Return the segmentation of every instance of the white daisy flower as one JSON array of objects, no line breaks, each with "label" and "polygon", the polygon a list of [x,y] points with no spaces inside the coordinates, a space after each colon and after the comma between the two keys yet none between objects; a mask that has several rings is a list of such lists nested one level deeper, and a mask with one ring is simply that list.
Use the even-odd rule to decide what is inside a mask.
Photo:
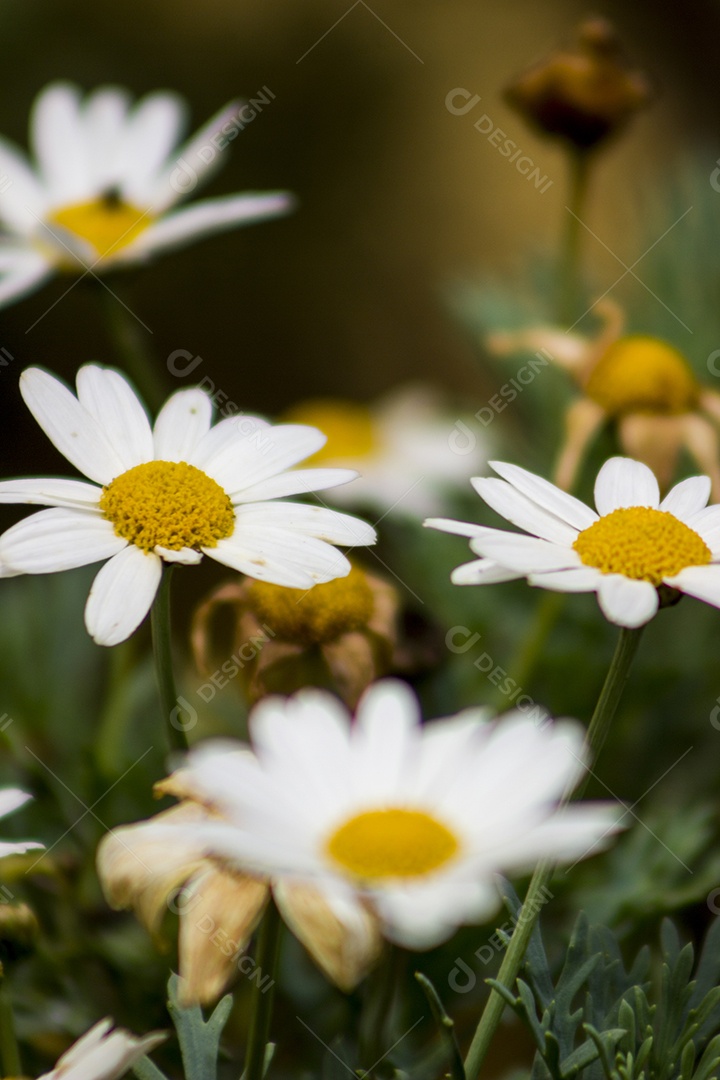
[{"label": "white daisy flower", "polygon": [[298,404],[286,414],[291,421],[316,425],[328,434],[328,442],[314,460],[317,464],[351,467],[360,471],[360,478],[351,490],[334,490],[328,497],[334,504],[357,507],[361,506],[421,519],[429,514],[441,512],[447,505],[448,495],[466,483],[468,474],[483,467],[487,459],[487,447],[470,426],[456,419],[443,405],[438,393],[430,387],[418,385],[401,386],[369,407],[356,402],[328,399],[312,400]]},{"label": "white daisy flower", "polygon": [[527,578],[530,584],[562,592],[596,592],[601,609],[609,621],[631,629],[646,624],[657,612],[661,602],[683,592],[720,608],[720,505],[707,506],[712,482],[704,475],[678,482],[661,502],[656,476],[646,465],[628,458],[615,457],[604,463],[595,482],[596,511],[546,480],[512,464],[490,462],[501,478],[473,478],[473,487],[490,506],[509,521],[526,530],[529,536],[450,520],[430,519],[424,524],[437,529],[470,537],[470,548],[483,558],[457,567],[451,578],[457,584],[485,584]]},{"label": "white daisy flower", "polygon": [[0,222],[5,232],[0,245],[0,306],[27,295],[57,271],[103,270],[137,262],[209,234],[283,213],[291,207],[291,197],[281,192],[237,194],[197,202],[185,209],[174,208],[200,181],[205,181],[223,159],[214,142],[233,123],[241,104],[235,101],[219,112],[185,144],[177,146],[186,124],[186,108],[181,98],[170,92],[151,93],[132,106],[127,91],[116,87],[101,87],[83,99],[79,88],[62,81],[48,85],[35,100],[30,125],[34,164],[8,140],[0,139]]},{"label": "white daisy flower", "polygon": [[361,913],[370,909],[388,938],[410,948],[429,948],[448,938],[460,923],[482,921],[500,906],[495,874],[528,869],[540,858],[575,859],[584,855],[614,829],[615,810],[607,805],[570,806],[561,815],[555,812],[560,797],[583,773],[583,733],[569,720],[541,728],[517,712],[494,724],[480,709],[422,727],[416,696],[403,684],[389,679],[372,686],[361,699],[354,723],[338,699],[321,691],[305,690],[288,699],[266,698],[251,712],[250,725],[254,753],[231,753],[233,743],[208,744],[190,752],[184,771],[196,795],[201,792],[223,820],[188,826],[188,838],[198,838],[208,853],[236,867],[291,882],[312,884],[314,890]]},{"label": "white daisy flower", "polygon": [[256,579],[303,589],[349,574],[350,562],[331,544],[367,545],[375,542],[375,530],[360,520],[320,506],[274,501],[281,497],[318,490],[354,479],[352,470],[291,468],[323,445],[326,436],[315,428],[290,425],[272,426],[257,417],[231,416],[211,427],[211,399],[199,388],[180,390],[167,399],[152,429],[141,403],[125,378],[113,369],[87,364],[77,374],[77,397],[59,380],[37,367],[26,370],[19,379],[24,400],[56,448],[93,483],[64,479],[23,479],[0,482],[0,502],[51,506],[15,525],[0,537],[0,574],[55,572],[110,559],[94,579],[85,610],[86,629],[98,644],[114,645],[130,636],[149,611],[160,580],[163,562],[195,564],[206,554],[222,564]]},{"label": "white daisy flower", "polygon": [[[0,819],[14,812],[30,800],[32,796],[16,788],[5,788],[0,790]],[[37,842],[18,842],[0,841],[0,858],[18,854],[23,854],[31,850],[43,849],[44,845]]]},{"label": "white daisy flower", "polygon": [[141,1058],[149,1053],[165,1040],[166,1035],[158,1032],[139,1038],[122,1029],[111,1030],[113,1022],[109,1017],[98,1022],[64,1053],[50,1072],[42,1075],[39,1080],[117,1080]]}]

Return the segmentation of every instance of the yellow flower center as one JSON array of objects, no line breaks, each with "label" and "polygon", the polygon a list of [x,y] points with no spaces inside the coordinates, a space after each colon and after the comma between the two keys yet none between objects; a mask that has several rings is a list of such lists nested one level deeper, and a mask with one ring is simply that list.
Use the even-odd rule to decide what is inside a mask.
[{"label": "yellow flower center", "polygon": [[712,558],[711,551],[699,535],[669,512],[645,507],[631,507],[618,509],[602,517],[591,526],[581,532],[573,545],[584,564],[599,569],[602,573],[620,574],[633,579],[647,581],[658,587],[665,578],[677,575],[684,567],[709,564]]},{"label": "yellow flower center", "polygon": [[366,576],[360,569],[353,567],[346,577],[315,585],[309,590],[289,588],[258,581],[253,582],[248,591],[249,606],[260,622],[271,626],[279,639],[305,645],[320,644],[332,641],[347,632],[363,629],[371,618],[374,607],[373,593]]},{"label": "yellow flower center", "polygon": [[618,416],[631,412],[640,412],[669,415],[691,411],[697,407],[699,387],[692,371],[682,355],[675,349],[661,340],[649,337],[633,336],[619,339],[602,355],[590,375],[586,388],[587,395],[598,403],[612,416]]},{"label": "yellow flower center", "polygon": [[450,861],[459,852],[460,844],[456,836],[442,823],[426,812],[403,808],[389,808],[363,812],[349,819],[336,830],[326,843],[326,852],[332,860],[355,877],[367,881],[395,878],[417,878],[431,873]]},{"label": "yellow flower center", "polygon": [[[151,223],[153,219],[147,212],[118,198],[113,191],[97,199],[60,208],[49,216],[50,223],[67,230],[91,245],[98,259],[112,256],[133,242]],[[76,264],[68,252],[66,263],[74,268]]]},{"label": "yellow flower center", "polygon": [[286,414],[286,420],[292,423],[305,424],[319,428],[327,437],[327,443],[303,464],[316,464],[332,461],[370,457],[377,449],[378,443],[372,415],[366,407],[351,402],[327,400],[315,400],[296,406]]},{"label": "yellow flower center", "polygon": [[105,517],[112,522],[115,533],[149,553],[157,546],[179,551],[186,547],[196,549],[216,546],[219,540],[232,534],[235,520],[231,499],[216,482],[200,470],[190,464],[155,460],[135,467],[118,476],[103,489],[99,505]]}]

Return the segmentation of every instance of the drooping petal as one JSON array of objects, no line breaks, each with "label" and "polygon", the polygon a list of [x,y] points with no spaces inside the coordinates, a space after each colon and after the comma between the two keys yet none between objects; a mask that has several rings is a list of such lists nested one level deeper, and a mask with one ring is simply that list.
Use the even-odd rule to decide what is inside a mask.
[{"label": "drooping petal", "polygon": [[580,593],[595,590],[598,586],[602,575],[600,571],[587,565],[567,569],[531,574],[528,578],[529,584],[561,592],[576,592]]},{"label": "drooping petal", "polygon": [[508,569],[488,558],[482,558],[461,565],[454,569],[451,575],[452,584],[461,585],[492,584],[518,580],[526,575],[522,572],[518,572]]},{"label": "drooping petal", "polygon": [[20,376],[20,387],[22,395],[33,416],[56,447],[75,467],[90,479],[105,485],[125,470],[122,460],[111,445],[101,426],[59,380],[40,368],[28,368]]},{"label": "drooping petal", "polygon": [[223,564],[257,579],[292,588],[310,588],[315,584],[346,576],[350,570],[350,563],[344,555],[329,544],[309,536],[296,536],[288,529],[254,527],[245,534],[239,529],[229,538],[220,540],[216,547],[203,549],[205,554]]},{"label": "drooping petal", "polygon": [[720,565],[707,565],[705,566],[691,566],[681,570],[679,574],[665,579],[665,583],[687,594],[712,605],[720,608]]},{"label": "drooping petal", "polygon": [[153,553],[146,554],[131,543],[111,559],[98,573],[91,588],[85,608],[85,624],[89,634],[97,644],[111,646],[127,639],[138,627],[149,611],[159,585],[162,571],[162,560]]},{"label": "drooping petal", "polygon": [[597,588],[598,600],[603,613],[610,622],[629,628],[636,628],[645,624],[657,613],[659,602],[657,591],[650,582],[630,579],[619,574],[603,574]]},{"label": "drooping petal", "polygon": [[658,482],[650,468],[640,462],[628,458],[614,457],[605,462],[598,474],[595,485],[595,502],[599,514],[604,516],[617,509],[634,506],[642,506],[658,509],[660,498]]}]

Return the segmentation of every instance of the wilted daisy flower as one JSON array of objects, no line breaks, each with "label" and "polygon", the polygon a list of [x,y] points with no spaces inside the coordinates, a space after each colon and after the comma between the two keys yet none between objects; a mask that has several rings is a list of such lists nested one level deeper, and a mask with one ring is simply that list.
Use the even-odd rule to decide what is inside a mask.
[{"label": "wilted daisy flower", "polygon": [[484,500],[498,513],[527,532],[529,536],[457,521],[429,519],[426,526],[470,537],[470,548],[482,558],[456,568],[451,579],[457,584],[486,584],[526,578],[533,585],[562,592],[596,592],[601,609],[608,620],[625,627],[638,627],[650,621],[662,603],[686,593],[720,608],[720,505],[707,506],[711,481],[705,476],[689,478],[675,485],[661,502],[657,478],[645,464],[619,456],[606,462],[597,476],[594,495],[597,512],[544,479],[512,464],[490,462],[501,478],[474,478],[471,483]]},{"label": "wilted daisy flower", "polygon": [[167,1036],[159,1031],[139,1038],[122,1029],[111,1030],[113,1022],[109,1017],[98,1022],[78,1040],[63,1054],[49,1073],[43,1075],[39,1080],[117,1080],[140,1059],[157,1047]]},{"label": "wilted daisy flower", "polygon": [[266,697],[251,713],[250,728],[254,752],[231,752],[232,743],[208,744],[190,753],[185,771],[194,791],[214,807],[219,819],[187,826],[185,836],[203,844],[205,853],[233,867],[289,883],[304,884],[358,918],[369,911],[387,937],[409,948],[429,948],[449,937],[460,923],[477,922],[491,915],[500,905],[494,875],[528,869],[540,858],[577,859],[613,830],[614,810],[608,806],[572,806],[557,815],[558,800],[583,772],[583,735],[579,726],[563,721],[541,728],[516,712],[495,724],[479,709],[423,727],[414,695],[404,684],[390,680],[374,684],[361,699],[354,722],[338,700],[324,691],[305,690],[288,699]]},{"label": "wilted daisy flower", "polygon": [[125,378],[113,369],[87,364],[78,373],[76,398],[63,383],[38,367],[26,370],[21,377],[21,392],[31,412],[58,450],[93,483],[62,479],[13,480],[0,483],[0,502],[37,504],[53,507],[24,519],[0,537],[0,574],[55,572],[110,559],[95,578],[84,613],[87,630],[98,644],[114,645],[128,637],[145,617],[154,599],[164,562],[197,564],[204,554],[250,577],[302,589],[348,574],[351,563],[331,544],[364,545],[375,543],[374,529],[358,519],[319,506],[277,501],[280,497],[317,490],[355,478],[352,470],[291,468],[323,445],[326,437],[317,429],[292,425],[271,426],[263,420],[242,415],[228,417],[211,427],[212,401],[201,389],[182,390],[169,397],[152,429],[141,403]]},{"label": "wilted daisy flower", "polygon": [[[25,804],[32,796],[16,788],[5,788],[0,790],[0,818],[7,816]],[[31,850],[42,849],[44,845],[37,842],[15,842],[1,841],[0,846],[0,858],[17,854],[23,854]]]},{"label": "wilted daisy flower", "polygon": [[0,140],[0,172],[5,180],[0,191],[0,221],[5,231],[0,250],[0,306],[32,291],[56,271],[99,271],[140,261],[205,235],[286,212],[292,203],[288,195],[280,192],[237,194],[200,201],[185,209],[175,209],[176,204],[213,173],[224,157],[216,147],[224,132],[240,130],[235,120],[242,103],[233,102],[213,117],[187,143],[177,146],[186,125],[186,108],[181,98],[167,91],[150,94],[131,107],[129,93],[117,87],[101,87],[83,99],[78,87],[62,82],[49,84],[35,100],[29,132],[36,162],[30,163],[22,152],[6,140]]},{"label": "wilted daisy flower", "polygon": [[320,399],[300,403],[286,414],[291,421],[319,426],[328,436],[328,441],[312,463],[356,468],[362,475],[351,491],[334,490],[327,498],[334,503],[356,506],[368,506],[380,511],[420,518],[443,509],[450,494],[466,482],[468,473],[483,467],[487,457],[486,447],[465,423],[458,431],[455,417],[443,406],[436,392],[427,387],[407,386],[390,393],[369,407],[351,401]]},{"label": "wilted daisy flower", "polygon": [[606,298],[595,306],[605,323],[598,337],[590,338],[545,326],[512,333],[495,333],[486,341],[491,351],[501,354],[522,350],[541,351],[569,372],[584,394],[569,407],[566,418],[566,435],[555,472],[555,482],[566,490],[572,489],[589,444],[604,424],[614,422],[620,447],[628,455],[646,463],[666,490],[674,478],[680,451],[685,449],[711,479],[714,499],[720,500],[720,443],[717,430],[720,423],[720,394],[699,382],[684,356],[669,343],[648,335],[623,335],[624,314],[619,307]]}]

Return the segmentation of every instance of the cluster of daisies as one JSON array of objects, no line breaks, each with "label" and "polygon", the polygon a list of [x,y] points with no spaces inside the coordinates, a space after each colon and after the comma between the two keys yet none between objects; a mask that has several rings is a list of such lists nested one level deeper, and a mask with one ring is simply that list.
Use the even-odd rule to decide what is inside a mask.
[{"label": "cluster of daisies", "polygon": [[[326,975],[346,991],[356,986],[380,956],[383,940],[423,950],[445,941],[459,925],[491,919],[499,904],[495,875],[528,871],[539,859],[578,860],[599,849],[616,830],[617,812],[611,805],[564,805],[587,765],[582,728],[568,719],[541,726],[516,712],[494,721],[480,708],[423,724],[415,697],[404,684],[389,679],[369,687],[353,718],[332,695],[314,690],[261,700],[250,716],[251,745],[227,741],[198,745],[157,790],[178,803],[152,819],[114,830],[101,844],[97,865],[108,900],[115,908],[133,908],[147,927],[157,929],[169,897],[181,889],[179,954],[184,1000],[210,1002],[226,987],[268,903],[272,902]],[[204,555],[249,578],[303,591],[349,574],[345,549],[372,545],[376,531],[361,518],[294,497],[336,491],[357,478],[357,461],[370,462],[359,502],[411,505],[416,515],[432,511],[423,482],[449,441],[432,408],[433,440],[418,423],[404,445],[396,439],[389,405],[379,425],[345,404],[309,403],[280,425],[242,414],[213,422],[211,399],[202,389],[184,389],[170,396],[152,424],[129,381],[116,370],[90,364],[79,369],[75,393],[43,369],[31,368],[20,377],[23,400],[56,449],[87,479],[29,478],[0,482],[0,502],[44,507],[0,536],[0,575],[41,574],[102,562],[87,599],[84,623],[95,642],[111,647],[133,635],[151,608],[167,564],[197,565]],[[283,193],[235,195],[175,208],[189,187],[179,176],[203,179],[210,167],[202,148],[231,122],[239,106],[230,105],[178,149],[185,109],[175,96],[158,92],[132,107],[123,91],[107,87],[85,98],[64,83],[40,94],[32,120],[34,167],[11,145],[0,141],[0,168],[13,182],[0,193],[0,304],[27,294],[54,272],[124,266],[204,234],[287,211],[291,200]],[[457,584],[493,584],[525,577],[533,585],[565,592],[596,592],[605,617],[625,628],[640,627],[679,592],[720,606],[720,505],[707,506],[711,480],[702,475],[679,483],[662,498],[652,469],[630,458],[613,458],[597,475],[594,510],[564,490],[512,464],[493,463],[497,477],[472,480],[483,500],[522,533],[432,517],[425,524],[467,537],[477,559],[454,571]],[[60,1060],[54,1073],[113,1080],[160,1042],[159,1034],[138,1039],[102,1020]],[[391,468],[403,456],[428,459],[418,479],[405,489]],[[469,459],[454,454],[442,478],[449,483],[471,471]],[[28,796],[13,789],[0,794],[0,814],[18,808]],[[220,949],[202,928],[205,915],[225,931]],[[40,846],[0,844],[0,856]],[[326,428],[340,431],[326,450]]]}]

